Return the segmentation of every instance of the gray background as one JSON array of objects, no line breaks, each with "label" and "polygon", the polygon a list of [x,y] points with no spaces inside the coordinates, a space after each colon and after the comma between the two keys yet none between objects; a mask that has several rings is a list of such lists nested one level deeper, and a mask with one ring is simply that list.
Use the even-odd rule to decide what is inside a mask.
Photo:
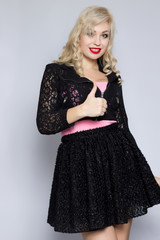
[{"label": "gray background", "polygon": [[[159,25],[160,19],[160,2],[156,0],[120,0],[96,0],[83,0],[79,1],[67,0],[40,0],[16,0],[0,1],[0,40],[1,92],[0,96],[1,110],[0,124],[1,130],[1,150],[0,187],[1,191],[0,204],[0,239],[11,240],[26,240],[30,239],[41,240],[82,239],[80,234],[65,234],[56,232],[46,223],[50,191],[57,149],[60,142],[60,133],[49,136],[41,135],[36,128],[36,115],[40,85],[45,66],[53,60],[57,59],[80,12],[86,7],[93,5],[107,6],[115,18],[116,26],[116,32],[114,46],[114,54],[118,61],[117,68],[121,70],[121,75],[125,81],[123,85],[125,105],[129,120],[130,129],[147,160],[155,176],[160,176],[159,141],[160,128],[159,123],[160,119],[159,106],[160,98],[159,91],[160,85],[159,81],[160,31]],[[159,227],[160,204],[148,209],[148,214],[134,219],[131,232],[131,240],[158,240],[160,232]]]}]

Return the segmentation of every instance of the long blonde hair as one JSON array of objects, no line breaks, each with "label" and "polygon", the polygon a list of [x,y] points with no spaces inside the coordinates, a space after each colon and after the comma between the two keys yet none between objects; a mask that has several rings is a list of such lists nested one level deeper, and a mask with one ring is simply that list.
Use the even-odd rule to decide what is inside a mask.
[{"label": "long blonde hair", "polygon": [[[80,47],[79,38],[82,33],[84,34],[88,32],[89,30],[93,29],[95,25],[100,23],[103,22],[108,22],[110,25],[109,43],[106,52],[99,59],[100,62],[103,66],[103,70],[108,76],[112,71],[116,72],[116,75],[119,76],[120,71],[116,69],[115,64],[116,66],[117,60],[112,54],[113,43],[114,35],[115,28],[113,18],[111,14],[108,9],[103,7],[97,6],[90,6],[83,10],[80,15],[75,24],[75,25],[69,35],[68,40],[65,46],[63,47],[61,56],[56,60],[52,61],[59,64],[63,64],[63,63],[68,66],[73,66],[76,72],[81,76],[83,76],[82,60],[83,56],[82,52]],[[123,80],[119,77],[119,82],[121,83]]]}]

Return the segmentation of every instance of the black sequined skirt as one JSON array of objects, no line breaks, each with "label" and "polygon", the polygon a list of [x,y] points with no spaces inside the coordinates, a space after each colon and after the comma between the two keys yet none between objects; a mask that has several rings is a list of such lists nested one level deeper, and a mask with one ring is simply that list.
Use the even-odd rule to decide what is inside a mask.
[{"label": "black sequined skirt", "polygon": [[90,130],[82,131],[67,135],[62,136],[60,144],[57,151],[57,156],[54,171],[47,222],[58,232],[71,233],[86,232],[101,229],[111,225],[128,223],[128,219],[137,217],[147,213],[147,208],[160,203],[160,188],[154,177],[150,167],[141,151],[138,147],[134,138],[130,132],[119,129],[116,122],[111,125]]}]

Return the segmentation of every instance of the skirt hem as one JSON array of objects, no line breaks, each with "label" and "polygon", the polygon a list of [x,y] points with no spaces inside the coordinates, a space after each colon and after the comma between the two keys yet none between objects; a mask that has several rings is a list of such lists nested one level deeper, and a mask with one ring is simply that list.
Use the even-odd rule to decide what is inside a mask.
[{"label": "skirt hem", "polygon": [[56,232],[67,233],[78,233],[94,231],[98,230],[103,229],[110,226],[120,224],[127,224],[129,219],[135,218],[146,215],[148,213],[148,209],[156,205],[160,204],[160,201],[153,203],[145,207],[145,209],[143,213],[138,215],[133,214],[131,215],[127,215],[129,216],[125,219],[127,220],[116,221],[106,224],[105,224],[102,226],[94,226],[89,229],[79,230],[62,230],[61,228],[55,227],[56,226],[52,223],[48,221],[46,222],[52,227],[54,227],[54,231]]}]

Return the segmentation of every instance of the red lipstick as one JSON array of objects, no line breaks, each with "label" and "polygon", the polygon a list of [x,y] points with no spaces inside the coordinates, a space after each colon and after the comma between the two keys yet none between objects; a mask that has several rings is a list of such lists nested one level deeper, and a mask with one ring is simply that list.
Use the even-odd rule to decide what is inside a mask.
[{"label": "red lipstick", "polygon": [[[102,50],[99,48],[89,48],[92,53],[97,54]],[[93,50],[98,49],[95,51]]]}]

